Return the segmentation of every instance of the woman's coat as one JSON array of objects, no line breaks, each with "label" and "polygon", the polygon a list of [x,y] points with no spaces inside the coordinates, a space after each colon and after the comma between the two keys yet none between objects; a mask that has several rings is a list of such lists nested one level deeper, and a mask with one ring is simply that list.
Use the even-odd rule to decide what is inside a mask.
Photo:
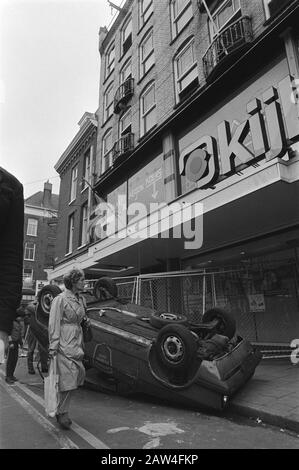
[{"label": "woman's coat", "polygon": [[60,392],[72,390],[83,384],[85,376],[85,369],[82,363],[84,354],[83,347],[83,334],[80,324],[85,314],[85,302],[82,296],[78,298],[70,290],[66,290],[54,298],[51,307],[49,321],[49,347],[50,351],[57,351],[57,362],[59,377],[59,388]]}]

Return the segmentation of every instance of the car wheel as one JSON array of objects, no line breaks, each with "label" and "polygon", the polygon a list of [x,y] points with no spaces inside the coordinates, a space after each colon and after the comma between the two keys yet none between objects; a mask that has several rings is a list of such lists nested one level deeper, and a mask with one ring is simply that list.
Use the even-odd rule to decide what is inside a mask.
[{"label": "car wheel", "polygon": [[42,288],[39,294],[38,312],[48,316],[50,312],[52,302],[54,298],[62,292],[60,288],[58,286],[54,285],[50,285]]},{"label": "car wheel", "polygon": [[234,317],[230,314],[224,310],[219,308],[212,308],[204,313],[202,320],[203,323],[207,323],[217,319],[218,321],[217,329],[217,333],[226,336],[230,339],[235,335],[236,329],[236,323]]},{"label": "car wheel", "polygon": [[186,325],[188,322],[188,318],[182,315],[167,313],[154,313],[149,319],[150,324],[154,327],[160,329],[164,327],[165,326],[173,324],[179,324]]},{"label": "car wheel", "polygon": [[98,279],[95,284],[93,290],[93,294],[96,299],[101,300],[106,300],[110,297],[117,298],[117,286],[114,280],[108,277],[103,277],[99,279]]},{"label": "car wheel", "polygon": [[182,325],[166,325],[159,332],[156,339],[156,347],[157,357],[161,363],[169,369],[179,371],[184,369],[192,364],[197,350],[197,342],[194,336],[187,328]]}]

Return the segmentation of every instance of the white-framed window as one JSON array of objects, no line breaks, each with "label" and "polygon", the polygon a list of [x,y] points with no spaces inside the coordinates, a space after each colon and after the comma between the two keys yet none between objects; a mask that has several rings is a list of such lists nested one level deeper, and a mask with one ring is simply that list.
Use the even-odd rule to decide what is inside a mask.
[{"label": "white-framed window", "polygon": [[86,244],[88,239],[87,235],[88,219],[88,203],[86,203],[82,206],[81,211],[81,228],[80,241],[80,245],[83,246]]},{"label": "white-framed window", "polygon": [[140,78],[142,78],[150,68],[151,68],[155,61],[154,53],[153,30],[150,30],[143,39],[139,46],[140,56]]},{"label": "white-framed window", "polygon": [[23,280],[33,280],[33,268],[23,268]]},{"label": "white-framed window", "polygon": [[191,0],[171,0],[170,4],[171,16],[172,38],[175,38],[189,21],[193,17],[192,4]]},{"label": "white-framed window", "polygon": [[132,18],[128,18],[130,19],[127,19],[121,31],[121,45],[122,55],[126,53],[128,51],[132,44]]},{"label": "white-framed window", "polygon": [[38,221],[39,220],[30,218],[28,219],[27,228],[27,235],[30,236],[37,236],[38,222]]},{"label": "white-framed window", "polygon": [[71,253],[73,251],[73,247],[74,229],[74,214],[71,214],[69,217],[68,225],[68,229],[67,248],[67,254]]},{"label": "white-framed window", "polygon": [[120,117],[119,124],[119,135],[120,137],[130,132],[131,132],[132,116],[131,108],[130,108]]},{"label": "white-framed window", "polygon": [[[219,31],[228,25],[228,24],[234,17],[236,14],[241,12],[240,0],[225,0],[217,9],[212,15],[214,26],[210,20],[208,20],[209,26],[210,35],[211,41]],[[216,28],[217,31],[215,31],[215,26]]]},{"label": "white-framed window", "polygon": [[149,18],[153,12],[153,0],[140,0],[139,3],[139,10],[140,24],[140,28],[144,25]]},{"label": "white-framed window", "polygon": [[112,148],[113,150],[112,133],[112,129],[109,129],[105,134],[102,140],[102,173],[103,173],[111,166],[112,166],[113,161]]},{"label": "white-framed window", "polygon": [[35,253],[36,247],[35,243],[31,242],[27,242],[25,243],[24,256],[24,260],[29,261],[34,261],[35,259]]},{"label": "white-framed window", "polygon": [[84,191],[88,186],[86,182],[90,183],[91,173],[91,149],[90,147],[84,155],[84,156],[83,178],[84,178],[82,182],[82,191]]},{"label": "white-framed window", "polygon": [[110,84],[106,91],[104,95],[104,123],[113,113],[113,104],[114,100],[113,89],[113,84],[114,83]]},{"label": "white-framed window", "polygon": [[75,200],[77,195],[77,191],[78,175],[78,167],[77,165],[72,169],[71,178],[71,185],[70,202],[71,202]]},{"label": "white-framed window", "polygon": [[107,51],[107,52],[105,56],[105,78],[106,78],[111,74],[114,69],[115,63],[115,48],[114,44],[112,44]]},{"label": "white-framed window", "polygon": [[184,90],[193,82],[198,81],[198,74],[196,56],[194,46],[194,39],[190,40],[176,56],[174,61],[175,69],[176,89],[176,93],[177,101],[179,101],[179,97],[180,93]]},{"label": "white-framed window", "polygon": [[131,58],[127,61],[126,61],[122,68],[120,72],[120,84],[124,83],[127,79],[131,77],[132,73],[132,65]]},{"label": "white-framed window", "polygon": [[156,111],[155,88],[155,83],[153,82],[145,89],[140,97],[141,122],[140,132],[142,136],[148,132],[156,123]]}]

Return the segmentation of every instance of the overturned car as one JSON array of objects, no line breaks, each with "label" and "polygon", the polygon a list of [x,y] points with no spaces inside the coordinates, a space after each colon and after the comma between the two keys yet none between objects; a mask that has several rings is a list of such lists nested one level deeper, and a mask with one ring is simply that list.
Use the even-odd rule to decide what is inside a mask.
[{"label": "overturned car", "polygon": [[[91,299],[88,303],[87,313],[91,323],[93,335],[91,342],[85,344],[85,367],[94,369],[99,386],[103,391],[113,391],[119,393],[145,393],[177,403],[220,410],[225,408],[236,391],[240,389],[252,376],[262,356],[248,341],[237,334],[234,317],[222,309],[214,308],[205,312],[200,323],[192,323],[183,315],[155,311],[149,308],[126,302],[117,296],[117,287],[111,278],[103,277],[96,282]],[[39,301],[30,320],[31,328],[42,348],[48,349],[48,320],[52,299],[62,291],[56,286],[45,286],[40,293]]]}]

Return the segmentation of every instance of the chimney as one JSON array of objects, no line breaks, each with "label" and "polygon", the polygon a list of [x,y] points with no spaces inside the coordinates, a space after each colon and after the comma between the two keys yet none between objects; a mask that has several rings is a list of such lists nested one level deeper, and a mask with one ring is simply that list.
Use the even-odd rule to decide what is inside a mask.
[{"label": "chimney", "polygon": [[44,183],[43,200],[43,206],[46,207],[51,207],[52,189],[52,184],[48,181]]}]

